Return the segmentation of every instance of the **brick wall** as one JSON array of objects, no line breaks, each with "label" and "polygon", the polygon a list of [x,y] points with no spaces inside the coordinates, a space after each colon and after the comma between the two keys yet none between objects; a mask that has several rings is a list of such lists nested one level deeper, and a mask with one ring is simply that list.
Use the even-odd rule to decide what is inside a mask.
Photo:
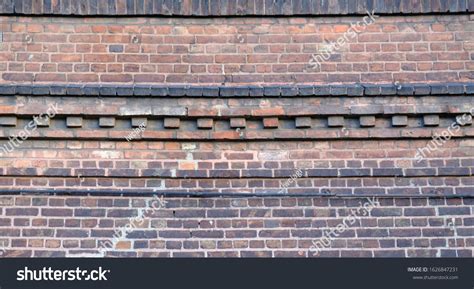
[{"label": "brick wall", "polygon": [[[105,256],[287,257],[314,257],[312,246],[350,217],[357,219],[323,249],[317,257],[383,257],[392,256],[473,257],[474,146],[472,121],[474,96],[473,71],[473,15],[461,14],[382,16],[315,68],[310,61],[364,17],[362,9],[343,8],[309,11],[312,15],[351,14],[343,17],[247,17],[251,15],[302,14],[283,6],[270,13],[265,7],[239,17],[186,17],[185,7],[179,17],[144,17],[138,8],[144,1],[126,1],[137,5],[120,13],[139,17],[91,17],[91,6],[66,8],[60,0],[49,7],[39,0],[32,6],[6,5],[4,0],[0,52],[0,232],[1,256],[97,256],[103,244],[112,241],[116,232],[142,218]],[[403,0],[394,13],[444,12],[445,6],[414,6]],[[467,1],[448,1],[451,11],[466,12]],[[49,12],[62,15],[79,14],[85,17],[19,16]],[[358,211],[372,197],[380,204],[365,213]],[[165,206],[149,210],[149,203],[164,195]],[[376,10],[388,14],[388,8],[377,1]],[[55,113],[48,119],[41,117],[52,107]],[[206,16],[201,1],[191,1],[199,4],[201,16]],[[233,8],[212,15],[232,14]],[[101,6],[101,15],[113,13]],[[153,14],[167,15],[172,9]],[[305,4],[315,1],[292,1]]]},{"label": "brick wall", "polygon": [[[1,167],[0,188],[6,190],[14,189],[18,191],[35,189],[80,192],[89,191],[113,191],[136,194],[149,194],[155,192],[170,194],[194,194],[240,195],[251,194],[272,195],[381,196],[465,196],[472,197],[473,140],[453,140],[418,162],[414,157],[420,148],[427,147],[428,140],[331,141],[237,142],[178,142],[144,141],[133,142],[119,141],[26,141],[21,147],[4,156],[0,161]],[[299,169],[302,175],[285,185]]]},{"label": "brick wall", "polygon": [[402,17],[388,16],[376,18],[376,22],[363,29],[345,45],[331,53],[329,60],[316,67],[310,64],[313,55],[322,53],[329,43],[337,42],[352,25],[363,20],[362,16],[338,18],[213,18],[200,19],[164,18],[86,18],[2,17],[3,42],[0,46],[0,69],[2,82],[66,82],[75,83],[90,82],[113,83],[227,83],[297,83],[418,82],[445,82],[468,81],[472,79],[473,24],[468,15],[430,16]]},{"label": "brick wall", "polygon": [[[290,198],[233,198],[229,199],[213,198],[169,198],[165,208],[151,212],[144,221],[136,225],[126,238],[117,243],[116,250],[107,252],[106,256],[145,257],[312,257],[315,252],[310,249],[314,242],[322,238],[324,232],[333,229],[344,222],[344,217],[363,203],[366,199]],[[318,257],[472,257],[473,235],[472,199],[382,198],[379,205],[371,211],[370,216],[363,216],[350,228],[333,240],[330,248],[321,251]],[[82,197],[8,196],[1,197],[2,211],[0,232],[13,248],[6,253],[10,257],[32,257],[87,256],[96,255],[101,244],[110,241],[117,232],[113,230],[122,228],[142,209],[146,208],[144,199],[135,197]]]}]

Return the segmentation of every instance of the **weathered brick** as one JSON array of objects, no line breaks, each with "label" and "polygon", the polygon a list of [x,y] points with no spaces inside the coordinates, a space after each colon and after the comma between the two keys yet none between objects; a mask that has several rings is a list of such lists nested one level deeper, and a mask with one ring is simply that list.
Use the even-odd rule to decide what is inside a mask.
[{"label": "weathered brick", "polygon": [[344,117],[338,116],[332,116],[328,117],[328,126],[331,127],[341,127],[345,125]]},{"label": "weathered brick", "polygon": [[16,126],[17,124],[17,118],[15,117],[4,116],[0,117],[0,125],[3,126]]},{"label": "weathered brick", "polygon": [[361,116],[359,119],[361,127],[371,127],[375,126],[375,117],[373,116]]},{"label": "weathered brick", "polygon": [[268,117],[263,119],[263,126],[266,128],[278,128],[279,124],[279,120],[278,118],[274,118]]},{"label": "weathered brick", "polygon": [[213,119],[209,118],[200,118],[197,120],[197,124],[198,128],[203,129],[212,129],[213,127]]},{"label": "weathered brick", "polygon": [[180,119],[178,118],[165,118],[164,121],[164,127],[167,128],[179,128],[180,126]]},{"label": "weathered brick", "polygon": [[115,118],[113,117],[100,117],[99,120],[99,126],[102,127],[114,127],[115,125]]},{"label": "weathered brick", "polygon": [[396,127],[402,126],[406,126],[408,123],[408,121],[407,116],[401,115],[397,115],[392,117],[392,125]]},{"label": "weathered brick", "polygon": [[83,121],[82,117],[67,117],[66,119],[66,123],[67,127],[82,127],[83,123]]},{"label": "weathered brick", "polygon": [[146,127],[147,125],[147,118],[141,117],[132,117],[131,122],[131,126],[135,128],[140,127]]},{"label": "weathered brick", "polygon": [[296,128],[311,128],[312,124],[312,120],[311,117],[297,117],[295,120],[295,124]]}]

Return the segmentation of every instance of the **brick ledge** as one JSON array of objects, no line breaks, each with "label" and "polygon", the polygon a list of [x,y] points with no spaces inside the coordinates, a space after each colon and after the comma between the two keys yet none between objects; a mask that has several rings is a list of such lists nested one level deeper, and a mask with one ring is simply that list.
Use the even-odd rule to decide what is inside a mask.
[{"label": "brick ledge", "polygon": [[83,84],[46,85],[40,84],[0,84],[0,95],[63,96],[113,96],[172,97],[211,97],[215,98],[244,97],[282,97],[305,96],[416,96],[431,95],[435,96],[458,95],[474,95],[474,82],[467,83],[420,83],[398,84],[361,84],[327,85],[282,85],[260,86],[253,85],[239,86],[219,86],[209,85],[205,86],[193,85],[141,85]]}]

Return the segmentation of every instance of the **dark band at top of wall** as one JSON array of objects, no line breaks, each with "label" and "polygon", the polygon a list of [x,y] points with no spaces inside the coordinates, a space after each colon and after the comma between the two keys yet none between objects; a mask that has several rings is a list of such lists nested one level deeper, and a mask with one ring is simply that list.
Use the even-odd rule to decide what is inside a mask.
[{"label": "dark band at top of wall", "polygon": [[420,14],[443,13],[464,13],[474,11],[474,0],[0,0],[0,14],[7,15],[53,15],[64,16],[68,15],[85,16],[148,16],[152,15],[169,16],[272,16],[295,15],[353,15],[366,14],[368,10],[378,14]]}]

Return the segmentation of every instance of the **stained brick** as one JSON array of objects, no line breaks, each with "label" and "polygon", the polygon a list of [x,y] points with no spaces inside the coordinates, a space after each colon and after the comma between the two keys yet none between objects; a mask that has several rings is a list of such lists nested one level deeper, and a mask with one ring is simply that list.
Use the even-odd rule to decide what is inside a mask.
[{"label": "stained brick", "polygon": [[167,128],[179,128],[180,124],[180,119],[178,118],[165,118],[164,121],[164,127]]},{"label": "stained brick", "polygon": [[115,125],[115,118],[111,117],[103,117],[99,118],[99,126],[102,127],[114,127]]},{"label": "stained brick", "polygon": [[361,127],[371,127],[375,126],[375,117],[373,116],[361,116],[359,120],[360,120],[360,123]]},{"label": "stained brick", "polygon": [[407,117],[408,116],[398,115],[397,115],[392,117],[392,125],[396,127],[401,126],[406,126],[408,122]]},{"label": "stained brick", "polygon": [[147,118],[135,117],[134,116],[131,120],[131,126],[135,128],[140,127],[146,127],[147,125]]},{"label": "stained brick", "polygon": [[209,118],[201,118],[197,120],[197,124],[198,128],[203,129],[212,129],[213,127],[213,119]]},{"label": "stained brick", "polygon": [[67,127],[82,127],[83,120],[82,117],[67,117],[66,122]]},{"label": "stained brick", "polygon": [[17,118],[15,117],[2,116],[4,117],[0,117],[0,125],[3,126],[16,126],[17,124]]},{"label": "stained brick", "polygon": [[296,128],[311,128],[312,124],[312,120],[311,117],[297,117],[295,120],[295,124]]},{"label": "stained brick", "polygon": [[278,128],[279,124],[279,119],[277,118],[270,118],[268,117],[263,119],[263,126],[266,128]]}]

